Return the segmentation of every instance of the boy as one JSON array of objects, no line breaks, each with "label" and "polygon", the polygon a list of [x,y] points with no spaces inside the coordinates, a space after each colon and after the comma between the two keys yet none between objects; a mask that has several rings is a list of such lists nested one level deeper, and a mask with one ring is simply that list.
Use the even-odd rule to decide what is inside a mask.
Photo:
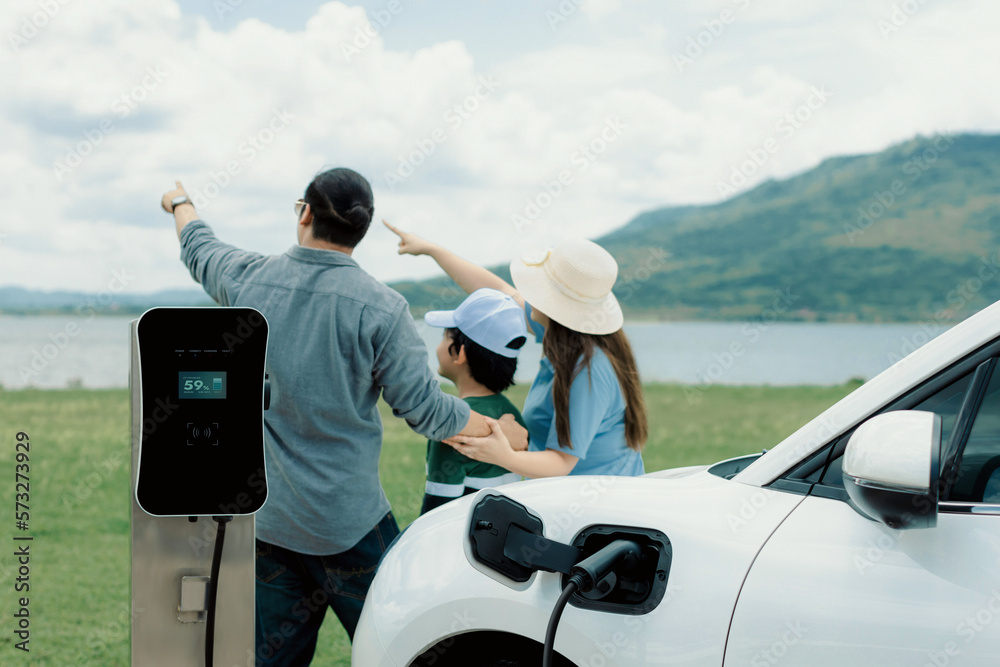
[{"label": "boy", "polygon": [[[519,425],[524,426],[519,410],[500,392],[512,385],[519,350],[527,341],[525,313],[513,298],[495,289],[485,288],[472,292],[455,311],[430,311],[425,316],[425,322],[432,326],[446,328],[437,349],[440,374],[455,383],[458,395],[480,414],[499,419],[503,414],[513,414]],[[427,479],[421,515],[453,499],[478,490],[520,480],[520,476],[494,465],[471,460],[444,443],[428,440]]]}]

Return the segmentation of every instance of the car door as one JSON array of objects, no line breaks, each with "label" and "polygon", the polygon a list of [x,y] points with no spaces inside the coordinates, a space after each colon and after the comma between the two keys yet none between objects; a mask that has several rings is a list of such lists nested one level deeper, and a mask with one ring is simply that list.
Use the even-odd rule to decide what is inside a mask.
[{"label": "car door", "polygon": [[824,452],[771,485],[808,496],[775,531],[759,554],[743,586],[733,616],[724,659],[724,665],[860,665],[899,666],[1000,665],[1000,373],[996,358],[978,355],[925,384],[886,408],[931,410],[942,416],[942,454],[939,510],[936,527],[896,531],[863,516],[848,503],[839,465],[850,432],[829,445]]}]

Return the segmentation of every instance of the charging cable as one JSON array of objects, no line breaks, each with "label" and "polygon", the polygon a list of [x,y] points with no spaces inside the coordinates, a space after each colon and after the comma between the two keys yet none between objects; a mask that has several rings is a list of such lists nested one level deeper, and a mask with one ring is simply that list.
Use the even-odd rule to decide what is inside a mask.
[{"label": "charging cable", "polygon": [[206,667],[213,667],[214,657],[214,643],[216,604],[218,588],[218,581],[227,523],[233,520],[233,516],[214,516],[213,519],[218,525],[211,567],[208,596],[209,594],[206,625],[205,660]]},{"label": "charging cable", "polygon": [[619,568],[623,571],[629,571],[638,564],[642,548],[635,542],[627,540],[616,540],[573,566],[569,579],[554,607],[548,623],[543,650],[542,667],[552,667],[552,660],[556,631],[563,611],[571,596],[577,591],[584,592],[592,590],[595,586],[612,572]]}]

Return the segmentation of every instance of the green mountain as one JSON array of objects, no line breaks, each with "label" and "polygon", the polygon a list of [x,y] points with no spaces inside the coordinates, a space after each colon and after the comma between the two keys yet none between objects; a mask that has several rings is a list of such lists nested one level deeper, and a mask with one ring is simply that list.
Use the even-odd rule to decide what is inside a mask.
[{"label": "green mountain", "polygon": [[[780,181],[772,180],[717,204],[661,208],[640,214],[623,227],[595,240],[615,255],[621,269],[615,290],[629,318],[655,319],[757,319],[859,321],[949,321],[963,318],[1000,297],[1000,135],[963,134],[916,138],[874,154],[830,158],[801,175]],[[394,284],[417,311],[455,306],[463,297],[452,282],[444,278]]]}]

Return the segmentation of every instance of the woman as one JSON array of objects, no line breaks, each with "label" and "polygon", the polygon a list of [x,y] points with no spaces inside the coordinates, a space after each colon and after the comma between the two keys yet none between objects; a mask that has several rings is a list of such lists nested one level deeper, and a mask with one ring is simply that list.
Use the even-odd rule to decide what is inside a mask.
[{"label": "woman", "polygon": [[611,290],[617,277],[617,264],[607,251],[589,240],[569,240],[536,257],[516,260],[511,265],[513,287],[494,274],[419,236],[401,231],[385,222],[386,226],[400,237],[399,254],[428,255],[467,293],[486,286],[508,293],[525,309],[528,323],[543,346],[542,364],[527,396],[522,414],[529,431],[529,451],[514,451],[496,423],[488,419],[493,434],[484,438],[457,436],[446,442],[473,459],[495,464],[530,478],[576,474],[643,475],[641,451],[648,434],[646,410],[634,356],[622,326],[624,316]]}]

